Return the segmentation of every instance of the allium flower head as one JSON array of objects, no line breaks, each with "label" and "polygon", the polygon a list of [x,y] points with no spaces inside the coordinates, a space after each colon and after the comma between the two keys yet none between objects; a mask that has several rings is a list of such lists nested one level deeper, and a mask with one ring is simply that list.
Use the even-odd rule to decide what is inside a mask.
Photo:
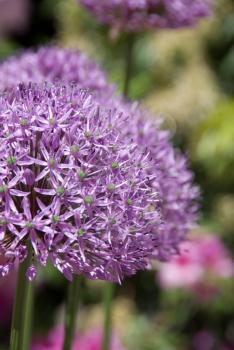
[{"label": "allium flower head", "polygon": [[159,243],[157,232],[160,225],[160,213],[154,175],[147,173],[150,166],[147,155],[137,149],[135,143],[131,143],[121,134],[127,122],[126,115],[115,107],[106,109],[84,90],[69,85],[20,85],[9,90],[0,97],[1,122],[0,139],[0,252],[7,260],[0,268],[1,275],[6,275],[16,262],[21,262],[27,257],[29,246],[33,248],[33,262],[26,275],[32,280],[36,273],[36,262],[46,266],[47,258],[70,280],[73,273],[84,274],[90,278],[98,278],[108,280],[119,281],[126,275],[130,275],[146,267],[149,259]]},{"label": "allium flower head", "polygon": [[[0,85],[5,88],[21,80],[40,82],[47,78],[50,82],[60,79],[68,82],[75,81],[80,83],[82,87],[93,89],[93,101],[97,104],[105,105],[107,109],[118,115],[119,123],[128,115],[128,121],[122,123],[121,132],[125,139],[124,143],[128,145],[130,140],[137,145],[138,152],[148,154],[151,161],[146,167],[147,176],[155,178],[154,186],[159,194],[157,205],[152,204],[147,208],[152,212],[161,212],[163,224],[157,225],[155,229],[157,233],[154,237],[154,257],[161,260],[167,260],[170,256],[178,251],[178,244],[185,239],[188,232],[192,227],[197,218],[199,192],[197,187],[193,185],[193,174],[188,168],[186,157],[172,147],[169,133],[160,129],[160,122],[154,120],[136,104],[126,103],[123,99],[113,95],[113,87],[108,84],[105,76],[97,66],[89,62],[86,57],[79,61],[80,54],[65,49],[51,48],[44,48],[35,53],[24,53],[18,61],[14,58],[10,59],[0,66]],[[57,163],[61,156],[60,152],[50,159],[50,155],[43,152],[47,164],[42,174],[37,178],[38,182],[47,174],[55,171]],[[35,177],[30,167],[24,170],[24,177],[29,185],[34,185]],[[80,166],[79,171],[79,179],[82,184],[86,184],[88,178],[84,167]],[[116,192],[116,184],[110,180],[107,184],[107,194]],[[80,145],[69,145],[71,154],[80,154]],[[118,173],[119,164],[114,157],[111,164],[112,170]],[[87,193],[85,200],[86,205],[91,205],[94,199],[91,193]],[[86,137],[87,142],[92,142],[92,134],[87,130]],[[28,122],[26,117],[19,122],[26,127]],[[132,198],[127,198],[128,208],[133,204]],[[8,160],[9,163],[15,162],[14,157]],[[84,232],[84,228],[80,228],[80,235]],[[52,115],[50,123],[55,122]],[[90,65],[90,75],[87,73]],[[97,273],[101,276],[101,269]],[[45,149],[42,143],[41,150]],[[116,217],[113,222],[117,224]],[[33,269],[29,273],[35,273]],[[141,162],[144,166],[145,161]]]},{"label": "allium flower head", "polygon": [[75,50],[61,48],[54,46],[50,46],[46,47],[42,47],[36,51],[29,50],[19,55],[12,57],[5,61],[0,66],[0,91],[21,82],[29,83],[28,82],[40,83],[45,81],[50,82],[63,81],[80,84],[83,88],[94,89],[100,89],[103,91],[113,89],[110,84],[107,84],[107,79],[105,74],[99,66],[88,58],[85,54]]},{"label": "allium flower head", "polygon": [[210,13],[210,0],[98,0],[80,0],[80,3],[84,6],[102,22],[118,30],[134,32],[146,30],[152,28],[175,28],[191,26],[195,24],[202,17],[208,16]]},{"label": "allium flower head", "polygon": [[151,116],[147,111],[139,107],[138,103],[128,103],[117,97],[111,98],[107,101],[117,106],[125,114],[129,116],[129,121],[124,130],[126,141],[130,139],[137,144],[138,150],[142,152],[147,151],[151,160],[150,165],[147,171],[150,176],[156,176],[156,184],[159,195],[159,200],[158,207],[162,215],[163,223],[159,228],[157,232],[158,247],[155,251],[155,258],[162,260],[168,260],[173,255],[178,253],[178,245],[187,238],[187,235],[194,226],[198,218],[198,213],[200,194],[199,188],[193,182],[193,173],[189,168],[187,158],[178,150],[173,147],[170,132],[163,130],[161,127],[162,120]]},{"label": "allium flower head", "polygon": [[167,261],[169,257],[177,251],[179,243],[185,239],[189,231],[193,228],[198,216],[198,206],[200,194],[198,187],[193,184],[193,173],[189,169],[186,157],[178,150],[173,147],[170,138],[170,132],[161,129],[159,118],[154,121],[148,114],[137,107],[133,105],[129,113],[135,118],[131,118],[131,123],[129,128],[128,137],[132,136],[132,138],[137,144],[139,149],[147,149],[151,158],[151,168],[148,170],[151,175],[154,174],[157,176],[158,188],[160,200],[160,207],[163,219],[163,225],[160,226],[158,237],[160,242],[156,257]]}]

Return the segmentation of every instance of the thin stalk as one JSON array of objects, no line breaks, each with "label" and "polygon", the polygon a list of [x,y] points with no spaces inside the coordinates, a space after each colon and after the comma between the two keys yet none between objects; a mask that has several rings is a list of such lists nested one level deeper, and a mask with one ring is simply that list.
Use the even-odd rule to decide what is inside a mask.
[{"label": "thin stalk", "polygon": [[81,288],[81,281],[79,277],[75,276],[73,282],[69,284],[68,291],[66,310],[65,319],[65,335],[64,339],[63,350],[71,350],[76,324],[76,320],[80,294]]},{"label": "thin stalk", "polygon": [[18,350],[19,348],[20,331],[21,321],[21,311],[22,301],[24,293],[24,283],[25,275],[23,266],[23,262],[22,264],[20,264],[18,272],[16,288],[14,304],[12,320],[11,328],[10,345],[10,350]]},{"label": "thin stalk", "polygon": [[125,97],[129,97],[131,84],[131,78],[132,78],[134,59],[133,61],[134,55],[134,49],[136,38],[134,34],[128,34],[126,41],[125,65],[124,78],[124,82],[123,93]]},{"label": "thin stalk", "polygon": [[[105,290],[104,303],[104,322],[103,333],[102,346],[102,350],[109,350],[110,348],[112,328],[112,306],[115,289],[115,284],[111,283],[107,283]],[[126,41],[125,67],[124,74],[124,78],[123,93],[126,98],[128,98],[130,94],[131,80],[133,72],[134,58],[134,49],[136,38],[134,34],[128,34]]]},{"label": "thin stalk", "polygon": [[103,333],[102,346],[102,350],[109,350],[110,348],[111,343],[112,323],[112,305],[114,296],[115,288],[115,284],[111,283],[107,283],[106,288],[105,286],[104,306],[104,326]]},{"label": "thin stalk", "polygon": [[11,330],[10,342],[10,346],[9,350],[28,350],[30,341],[31,331],[31,322],[32,300],[32,282],[29,281],[26,276],[26,272],[31,262],[32,257],[31,250],[29,250],[28,257],[19,265],[15,295],[14,307],[13,312]]},{"label": "thin stalk", "polygon": [[31,349],[30,348],[32,329],[32,312],[33,308],[34,292],[33,283],[29,281],[28,280],[25,287],[24,296],[23,306],[22,325],[21,332],[22,336],[20,342],[21,346],[20,349],[25,350]]}]

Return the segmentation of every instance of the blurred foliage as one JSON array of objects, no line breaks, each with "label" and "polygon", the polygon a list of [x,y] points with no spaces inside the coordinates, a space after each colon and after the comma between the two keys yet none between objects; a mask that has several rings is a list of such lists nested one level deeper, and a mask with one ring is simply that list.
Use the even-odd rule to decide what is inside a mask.
[{"label": "blurred foliage", "polygon": [[0,59],[2,60],[13,54],[20,47],[18,43],[17,42],[12,40],[8,40],[6,39],[7,40],[2,40],[0,46]]},{"label": "blurred foliage", "polygon": [[214,203],[214,214],[216,217],[220,227],[223,232],[225,238],[232,237],[231,233],[233,232],[234,224],[234,214],[233,216],[234,210],[234,195],[228,194],[225,194],[218,196],[217,200]]},{"label": "blurred foliage", "polygon": [[153,350],[157,349],[164,350],[171,350],[182,349],[182,336],[180,339],[177,334],[164,328],[156,321],[148,319],[142,316],[138,316],[136,315],[133,322],[129,327],[126,335],[125,342],[128,350]]},{"label": "blurred foliage", "polygon": [[191,155],[194,161],[197,161],[205,170],[208,181],[215,183],[216,187],[228,191],[234,188],[234,125],[233,120],[234,100],[230,100],[219,104],[215,108],[194,130],[191,140]]},{"label": "blurred foliage", "polygon": [[219,9],[219,16],[214,24],[213,29],[209,34],[207,38],[207,51],[210,62],[222,85],[226,92],[233,95],[234,93],[234,83],[233,85],[234,77],[234,0],[223,0],[219,2],[218,11]]}]

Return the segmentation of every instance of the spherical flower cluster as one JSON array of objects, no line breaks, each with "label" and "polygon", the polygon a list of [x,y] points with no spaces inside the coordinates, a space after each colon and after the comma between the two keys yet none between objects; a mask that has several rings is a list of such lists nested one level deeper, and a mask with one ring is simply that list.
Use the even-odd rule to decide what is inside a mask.
[{"label": "spherical flower cluster", "polygon": [[[99,330],[93,330],[81,335],[76,335],[72,345],[72,350],[102,350],[102,332]],[[58,350],[62,349],[63,341],[63,327],[58,327],[51,331],[46,339],[38,339],[33,342],[31,350]],[[122,347],[120,340],[116,336],[112,336],[110,350],[124,350],[123,345]]]},{"label": "spherical flower cluster", "polygon": [[105,108],[94,100],[87,92],[74,85],[20,85],[9,90],[0,97],[1,114],[0,147],[0,253],[7,261],[0,266],[0,275],[6,275],[16,262],[22,262],[28,254],[29,249],[33,251],[33,262],[27,272],[28,278],[33,279],[36,273],[36,261],[45,266],[48,259],[70,280],[73,273],[84,274],[88,277],[116,281],[120,281],[124,276],[133,274],[138,270],[146,268],[152,253],[159,246],[158,231],[161,221],[155,175],[147,173],[150,166],[147,155],[138,150],[134,142],[130,143],[122,133],[127,121],[126,115],[114,107]]},{"label": "spherical flower cluster", "polygon": [[191,26],[195,25],[200,18],[210,15],[210,0],[98,0],[80,0],[80,3],[88,9],[93,14],[97,17],[99,21],[112,27],[120,31],[138,32],[152,28],[175,28]]},{"label": "spherical flower cluster", "polygon": [[180,255],[173,258],[170,262],[161,265],[159,273],[159,279],[163,288],[187,288],[193,290],[198,293],[202,286],[213,286],[215,279],[231,278],[234,273],[234,264],[218,237],[210,235],[204,235],[202,236],[197,236],[187,242],[182,243],[180,249]]},{"label": "spherical flower cluster", "polygon": [[64,81],[71,83],[78,83],[84,88],[92,90],[110,91],[114,88],[108,83],[104,71],[84,54],[76,50],[60,48],[55,46],[49,46],[47,47],[43,47],[36,51],[29,50],[19,55],[12,57],[0,64],[0,90],[5,90],[5,89],[21,82],[29,83],[28,82],[40,83],[45,81],[49,82]]},{"label": "spherical flower cluster", "polygon": [[150,165],[147,171],[149,175],[156,175],[157,181],[157,187],[160,200],[158,206],[162,214],[163,224],[159,227],[157,236],[158,242],[158,247],[154,255],[157,259],[164,260],[168,260],[171,256],[178,252],[178,245],[183,241],[198,219],[198,212],[200,192],[198,187],[193,184],[193,174],[188,165],[187,158],[178,150],[173,147],[170,139],[171,137],[170,132],[161,129],[161,119],[150,116],[148,112],[140,108],[137,103],[128,103],[116,97],[108,100],[120,107],[125,115],[129,115],[129,122],[124,131],[127,140],[131,139],[137,146],[139,151],[147,152],[151,160]]},{"label": "spherical flower cluster", "polygon": [[[27,81],[32,80],[35,82],[40,82],[46,79],[51,82],[55,80],[74,81],[79,82],[83,88],[90,88],[94,91],[93,96],[97,104],[105,105],[107,109],[121,111],[121,114],[128,116],[128,122],[123,124],[122,132],[126,139],[126,145],[131,140],[136,144],[139,152],[148,154],[151,160],[147,170],[148,175],[156,178],[154,185],[160,194],[157,209],[161,211],[163,222],[164,223],[157,227],[157,234],[155,238],[157,245],[153,255],[158,259],[166,260],[178,250],[178,244],[183,240],[197,218],[197,200],[199,196],[199,191],[192,183],[193,177],[192,172],[188,170],[186,158],[174,149],[170,141],[170,133],[160,130],[160,122],[156,122],[135,104],[126,103],[123,99],[113,95],[113,87],[107,83],[105,75],[98,66],[88,61],[86,57],[78,53],[65,49],[59,49],[55,47],[41,48],[37,53],[28,52],[22,55],[18,61],[13,57],[0,66],[0,85],[5,88],[22,80]],[[154,206],[150,206],[150,210],[154,211]],[[89,79],[85,79],[88,75]]]}]

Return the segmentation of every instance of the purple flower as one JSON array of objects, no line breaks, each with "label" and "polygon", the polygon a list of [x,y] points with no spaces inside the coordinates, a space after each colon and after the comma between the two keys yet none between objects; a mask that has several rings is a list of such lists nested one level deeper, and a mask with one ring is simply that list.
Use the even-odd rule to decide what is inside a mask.
[{"label": "purple flower", "polygon": [[143,31],[152,28],[175,28],[191,26],[195,25],[200,18],[210,15],[211,0],[98,0],[80,0],[80,3],[88,9],[91,13],[97,17],[99,21],[114,28],[118,31],[133,32]]},{"label": "purple flower", "polygon": [[97,65],[84,54],[75,50],[49,46],[41,48],[37,51],[27,51],[19,55],[12,57],[5,61],[0,66],[0,89],[4,90],[9,87],[22,82],[29,82],[40,83],[45,81],[50,82],[63,81],[80,84],[85,89],[95,90],[100,89],[104,92],[105,90],[112,91],[113,87],[107,83],[107,79],[105,74],[98,65]]},{"label": "purple flower", "polygon": [[193,173],[189,169],[186,157],[178,150],[174,148],[170,140],[171,136],[169,132],[161,129],[161,120],[152,116],[146,111],[142,109],[135,103],[129,103],[117,97],[111,97],[107,98],[103,98],[111,104],[121,109],[124,114],[129,116],[129,122],[123,131],[126,137],[126,143],[129,140],[137,144],[138,151],[146,152],[150,159],[150,166],[147,171],[149,176],[156,175],[156,180],[154,184],[159,194],[159,201],[155,209],[152,205],[151,210],[160,210],[163,221],[157,232],[158,245],[154,257],[160,260],[168,260],[173,255],[177,253],[179,244],[186,239],[189,231],[193,228],[198,218],[198,213],[200,194],[199,188],[193,184]]},{"label": "purple flower", "polygon": [[6,275],[15,264],[26,259],[30,244],[33,250],[33,262],[26,274],[30,280],[36,276],[36,264],[46,265],[48,257],[57,269],[70,279],[74,273],[83,274],[90,278],[121,281],[124,276],[133,274],[138,270],[146,268],[149,260],[159,243],[158,236],[160,231],[161,217],[155,175],[149,172],[150,165],[147,154],[133,142],[129,142],[123,131],[127,122],[127,115],[113,105],[106,107],[78,86],[70,85],[20,85],[9,90],[0,97],[0,120],[2,127],[0,131],[0,162],[1,166],[0,179],[0,253],[7,260],[0,267],[0,275]]},{"label": "purple flower", "polygon": [[[110,111],[110,115],[119,115],[120,120],[126,118],[127,122],[123,122],[121,132],[125,138],[124,143],[129,144],[130,139],[136,144],[138,155],[137,165],[147,170],[147,176],[154,179],[154,187],[159,194],[158,203],[149,205],[149,212],[157,212],[163,218],[163,224],[157,225],[155,231],[154,257],[161,260],[168,260],[172,254],[178,253],[178,244],[185,239],[188,232],[193,226],[197,218],[199,191],[197,187],[193,185],[193,175],[188,167],[186,158],[172,146],[169,133],[160,129],[160,122],[152,119],[146,111],[142,110],[135,104],[127,103],[117,96],[113,96],[113,87],[108,85],[105,76],[99,68],[94,65],[95,69],[90,69],[90,77],[85,67],[83,76],[89,76],[89,79],[74,79],[87,89],[92,86],[95,103],[100,104]],[[94,183],[92,189],[82,186],[79,190],[80,197],[74,199],[75,189],[70,177],[74,165],[64,161],[64,157],[73,157],[77,163],[81,154],[89,154],[89,144],[94,142],[93,136],[96,132],[97,127],[96,123],[90,123],[83,132],[72,138],[69,144],[63,144],[63,149],[59,148],[60,140],[60,133],[52,136],[55,147],[52,155],[45,143],[40,144],[41,158],[29,157],[25,150],[15,148],[8,154],[3,143],[2,149],[3,153],[0,163],[4,165],[0,169],[0,174],[5,175],[17,166],[14,164],[6,165],[13,162],[16,157],[18,166],[24,164],[24,180],[29,187],[35,185],[35,191],[39,196],[43,195],[50,199],[57,195],[56,191],[64,191],[63,198],[65,205],[79,205],[80,209],[91,212],[94,205],[102,206],[102,202],[96,194],[96,188]],[[14,58],[7,61],[0,67],[0,84],[5,87],[21,80],[26,71],[26,82],[30,77],[36,82],[46,79],[50,81],[61,79],[71,81],[68,71],[74,76],[82,76],[78,72],[83,70],[79,66],[79,62],[73,67],[73,59],[64,58],[69,57],[79,58],[79,54],[71,51],[53,48],[44,48],[35,53],[25,53],[18,62]],[[28,113],[27,118],[22,117],[18,123],[18,129],[26,130],[27,126],[33,122],[35,132],[41,133],[48,132],[54,127],[62,132],[66,132],[68,125],[66,124],[67,114],[54,118],[54,112],[49,103],[48,108],[48,115],[36,115]],[[70,230],[64,220],[68,221],[73,214],[69,210],[65,215],[57,201],[48,208],[43,202],[38,202],[42,212],[46,211],[46,218],[53,220],[58,216],[66,215],[63,220],[56,223],[58,230]],[[98,222],[98,230],[105,230],[106,226],[110,225],[109,220],[122,230],[122,212],[111,206],[107,212],[100,212],[100,222]],[[80,163],[77,170],[80,183],[85,184],[89,179],[97,177],[102,174],[98,168],[90,168],[87,175],[87,164]],[[106,191],[110,196],[117,190],[121,192],[126,179],[119,179],[119,184],[113,183],[112,176],[108,176]],[[112,171],[118,173],[119,169],[126,166],[125,158],[119,160],[118,155],[113,152],[111,160]],[[127,191],[122,191],[122,199],[129,209],[134,201],[132,194]],[[48,176],[52,178],[50,188],[39,188],[36,182],[45,180]],[[74,85],[74,90],[70,90],[72,102],[69,102],[73,110],[77,108],[76,95],[72,96],[76,89]],[[44,237],[49,247],[53,243],[54,235],[47,232]],[[91,229],[92,224],[83,223],[81,233]],[[37,175],[32,170],[32,163],[38,166],[41,170]],[[5,77],[7,71],[12,72],[12,78],[11,84]],[[145,161],[139,154],[149,154]],[[102,84],[94,77],[100,75]],[[115,245],[111,244],[113,249],[120,249]],[[102,275],[103,271],[99,269],[98,274]],[[34,62],[30,69],[30,60]],[[51,61],[57,63],[52,66]],[[106,148],[102,144],[103,152]],[[38,122],[34,125],[36,117]],[[46,64],[47,59],[50,64]],[[109,219],[114,216],[114,220]],[[79,250],[82,255],[83,250]],[[56,260],[53,254],[52,258]]]},{"label": "purple flower", "polygon": [[159,119],[154,121],[148,114],[133,105],[130,112],[132,122],[129,127],[128,137],[132,137],[133,141],[137,143],[138,147],[143,150],[146,148],[151,159],[151,167],[148,174],[156,174],[158,190],[160,198],[159,206],[163,217],[163,225],[160,226],[158,237],[159,243],[156,253],[156,257],[163,260],[168,260],[170,256],[178,251],[178,246],[181,241],[185,240],[188,233],[193,227],[198,217],[198,202],[200,195],[199,188],[193,184],[193,173],[189,169],[186,157],[178,150],[173,148],[170,138],[170,133],[160,129],[160,123]]}]

